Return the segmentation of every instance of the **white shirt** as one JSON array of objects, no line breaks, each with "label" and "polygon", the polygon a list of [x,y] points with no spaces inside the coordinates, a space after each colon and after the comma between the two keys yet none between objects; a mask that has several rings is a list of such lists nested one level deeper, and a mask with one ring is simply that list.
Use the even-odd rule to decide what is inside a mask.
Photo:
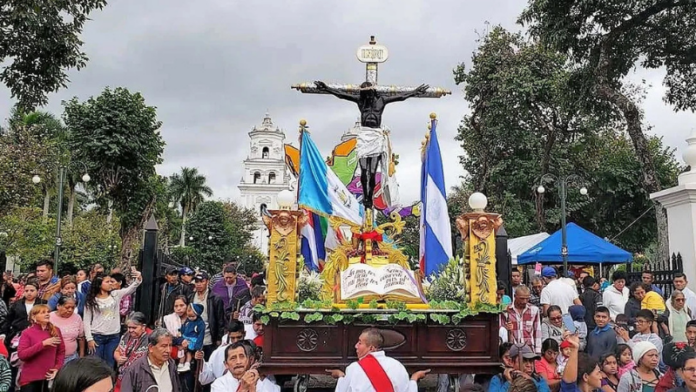
[{"label": "white shirt", "polygon": [[[239,386],[239,381],[229,372],[217,379],[213,383],[211,387],[211,392],[235,392]],[[280,392],[281,388],[268,378],[257,381],[256,388],[256,392]]]},{"label": "white shirt", "polygon": [[[225,363],[225,349],[230,344],[224,343],[212,353],[208,361],[204,362],[203,369],[198,378],[199,382],[203,385],[207,385],[212,383],[218,378],[222,377],[226,370]],[[229,339],[226,334],[223,339]]]},{"label": "white shirt", "polygon": [[[410,380],[409,376],[404,366],[398,361],[385,355],[384,351],[377,351],[372,353],[389,378],[395,392],[418,392],[418,387],[416,381]],[[338,379],[335,392],[374,392],[375,390],[366,374],[362,368],[357,362],[354,362],[346,368],[345,376]]]},{"label": "white shirt", "polygon": [[625,309],[626,304],[629,298],[629,289],[626,287],[623,288],[622,292],[619,292],[613,284],[604,290],[603,297],[602,301],[604,306],[608,308],[610,312],[610,316],[613,321],[615,318],[618,314],[623,314]]},{"label": "white shirt", "polygon": [[173,392],[172,380],[171,382],[168,366],[168,361],[165,361],[161,367],[158,367],[151,362],[148,357],[148,363],[155,379],[157,386],[158,386],[157,390],[160,392]]},{"label": "white shirt", "polygon": [[567,314],[570,306],[574,305],[574,300],[578,299],[578,293],[576,289],[558,279],[554,279],[545,286],[542,290],[540,298],[540,303],[543,305],[555,305],[560,307],[562,314]]}]

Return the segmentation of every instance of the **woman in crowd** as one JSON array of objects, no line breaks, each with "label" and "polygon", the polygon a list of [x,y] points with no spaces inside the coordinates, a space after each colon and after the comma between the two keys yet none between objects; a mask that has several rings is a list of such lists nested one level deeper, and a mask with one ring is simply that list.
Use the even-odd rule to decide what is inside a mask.
[{"label": "woman in crowd", "polygon": [[564,325],[562,317],[562,312],[560,307],[555,305],[548,306],[547,315],[547,319],[543,321],[541,325],[542,341],[550,338],[556,341],[560,345],[568,333]]},{"label": "woman in crowd", "polygon": [[619,383],[618,372],[618,362],[615,353],[611,353],[601,357],[599,363],[604,377],[602,380],[602,392],[616,392]]},{"label": "woman in crowd", "polygon": [[51,390],[51,392],[111,392],[113,388],[114,371],[108,365],[98,358],[94,357],[84,357],[67,364],[58,372]]},{"label": "woman in crowd", "polygon": [[668,324],[673,343],[674,342],[687,342],[686,331],[686,325],[692,318],[692,316],[689,308],[685,306],[686,302],[686,298],[681,290],[674,290],[671,295],[670,299],[666,305],[669,312],[668,319]]},{"label": "woman in crowd", "polygon": [[71,276],[66,276],[61,279],[60,291],[52,296],[48,301],[48,305],[51,311],[56,310],[57,304],[60,297],[63,296],[74,298],[76,303],[76,312],[82,317],[84,313],[84,303],[85,299],[84,294],[77,292],[77,284],[75,279]]},{"label": "woman in crowd", "polygon": [[126,321],[127,329],[127,333],[123,335],[117,349],[114,354],[115,359],[118,366],[118,377],[116,387],[114,391],[120,391],[120,383],[124,373],[136,360],[147,354],[148,348],[148,337],[151,332],[146,325],[146,318],[144,314],[140,312],[134,312],[128,316]]},{"label": "woman in crowd", "polygon": [[636,282],[630,285],[629,292],[629,298],[625,306],[623,314],[628,318],[628,327],[635,327],[635,319],[637,314],[641,309],[641,302],[645,294],[645,290],[644,290],[641,282]]},{"label": "woman in crowd", "polygon": [[50,322],[60,329],[65,346],[65,363],[69,362],[85,355],[85,348],[83,322],[81,317],[75,311],[77,306],[75,297],[61,296],[57,302],[57,309],[50,313]]},{"label": "woman in crowd", "polygon": [[559,344],[553,339],[550,338],[543,341],[542,346],[542,357],[535,362],[535,369],[536,373],[543,377],[552,391],[557,391],[559,387],[561,378],[557,370],[557,362],[556,360],[559,353]]},{"label": "woman in crowd", "polygon": [[88,277],[87,272],[85,269],[81,269],[79,270],[78,270],[75,276],[76,277],[77,291],[84,294],[82,290],[82,288],[83,284],[87,281]]},{"label": "woman in crowd", "polygon": [[617,388],[617,392],[654,392],[661,375],[657,368],[659,364],[659,355],[657,347],[653,343],[646,341],[641,341],[634,344],[633,349],[633,356],[636,366],[630,371],[622,375],[619,384]]},{"label": "woman in crowd", "polygon": [[114,352],[118,346],[121,327],[119,308],[121,298],[125,295],[134,293],[141,281],[141,274],[133,268],[132,273],[133,281],[127,288],[119,290],[113,290],[112,281],[110,276],[97,275],[92,282],[86,301],[84,321],[85,334],[90,352],[106,361],[110,366],[114,367]]},{"label": "woman in crowd", "polygon": [[[181,328],[187,319],[187,311],[189,302],[186,296],[180,295],[175,298],[174,307],[174,312],[163,317],[164,327],[176,338],[181,337]],[[183,347],[173,345],[171,354],[171,358],[178,362],[178,359],[182,358],[184,354],[184,350]]]},{"label": "woman in crowd", "polygon": [[30,312],[29,318],[31,326],[22,332],[17,351],[19,359],[23,362],[19,378],[20,392],[42,392],[47,390],[48,382],[54,378],[58,370],[62,367],[65,357],[65,346],[59,329],[50,322],[49,309],[47,305],[42,304],[33,306]]},{"label": "woman in crowd", "polygon": [[3,335],[5,335],[5,344],[8,349],[16,348],[18,343],[18,337],[30,324],[28,315],[34,305],[47,303],[38,297],[38,283],[35,279],[25,282],[23,293],[23,298],[17,301],[10,307],[9,312],[3,327]]},{"label": "woman in crowd", "polygon": [[696,392],[696,353],[692,352],[688,352],[690,353],[685,353],[679,358],[680,362],[680,369],[678,370],[678,374],[684,383],[682,386],[674,389],[673,392]]},{"label": "woman in crowd", "polygon": [[596,360],[584,353],[579,353],[579,337],[576,335],[570,335],[567,339],[571,346],[569,356],[562,377],[560,392],[592,392],[601,388],[602,373]]}]

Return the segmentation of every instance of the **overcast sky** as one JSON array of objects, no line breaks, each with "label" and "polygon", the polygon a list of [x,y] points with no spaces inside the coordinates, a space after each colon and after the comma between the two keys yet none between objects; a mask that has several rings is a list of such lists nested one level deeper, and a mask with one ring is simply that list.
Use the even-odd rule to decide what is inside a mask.
[{"label": "overcast sky", "polygon": [[[391,128],[393,148],[401,157],[397,172],[403,202],[418,199],[419,148],[431,111],[439,115],[438,129],[448,187],[458,184],[463,173],[457,157],[463,152],[453,139],[459,122],[468,109],[459,87],[454,84],[452,70],[460,61],[469,63],[479,35],[486,30],[486,22],[517,30],[515,19],[527,2],[508,0],[467,1],[364,0],[340,1],[124,0],[112,0],[104,10],[92,14],[83,34],[84,49],[90,59],[85,70],[70,72],[70,87],[50,96],[47,110],[61,115],[61,101],[76,96],[82,100],[100,93],[105,86],[122,87],[141,92],[149,105],[156,106],[159,119],[163,121],[161,132],[167,144],[159,174],[168,175],[185,166],[197,167],[206,176],[217,198],[237,198],[243,160],[249,152],[247,131],[261,122],[267,109],[275,124],[285,130],[288,141],[296,142],[298,120],[307,118],[314,140],[326,156],[344,131],[353,125],[358,115],[356,105],[328,96],[299,94],[289,86],[302,81],[324,80],[328,82],[359,83],[364,80],[364,65],[355,58],[356,49],[375,35],[379,43],[388,47],[391,58],[379,70],[379,84],[417,85],[423,83],[450,89],[454,95],[439,99],[415,99],[388,106],[382,122]],[[663,103],[662,72],[640,71],[631,78],[646,79],[652,86],[644,105],[647,120],[669,145],[679,148],[686,146],[684,139],[696,125],[696,116],[690,113],[675,113]],[[9,91],[0,86],[0,115],[6,119],[11,104]]]}]

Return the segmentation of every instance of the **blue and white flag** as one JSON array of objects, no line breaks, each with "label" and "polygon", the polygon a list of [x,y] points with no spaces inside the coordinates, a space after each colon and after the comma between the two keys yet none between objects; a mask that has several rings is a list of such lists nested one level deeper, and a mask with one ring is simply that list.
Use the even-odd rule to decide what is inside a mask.
[{"label": "blue and white flag", "polygon": [[421,178],[421,191],[422,211],[420,219],[420,238],[419,261],[421,271],[427,276],[437,272],[440,266],[449,262],[452,257],[451,231],[446,199],[446,191],[442,160],[436,130],[437,120],[432,119],[429,140],[425,147]]},{"label": "blue and white flag", "polygon": [[308,132],[304,131],[301,139],[300,156],[300,167],[298,184],[299,188],[298,205],[320,215],[335,217],[348,224],[362,226],[362,207],[337,176],[326,164]]}]

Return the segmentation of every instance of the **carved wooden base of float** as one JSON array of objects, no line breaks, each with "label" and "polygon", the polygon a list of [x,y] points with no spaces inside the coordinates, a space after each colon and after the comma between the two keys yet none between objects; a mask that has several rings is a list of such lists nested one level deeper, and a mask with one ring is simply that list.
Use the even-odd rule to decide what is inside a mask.
[{"label": "carved wooden base of float", "polygon": [[420,370],[431,369],[433,374],[488,374],[499,373],[501,364],[498,357],[499,335],[498,314],[481,314],[467,318],[458,325],[441,325],[428,320],[428,323],[400,324],[379,323],[371,325],[358,323],[329,325],[322,323],[307,324],[302,321],[293,321],[272,319],[266,327],[263,349],[263,360],[262,371],[267,374],[325,374],[325,369],[338,368],[343,369],[357,359],[354,346],[364,328],[375,327],[381,329],[385,339],[385,350],[388,355],[399,360],[410,373]]}]

